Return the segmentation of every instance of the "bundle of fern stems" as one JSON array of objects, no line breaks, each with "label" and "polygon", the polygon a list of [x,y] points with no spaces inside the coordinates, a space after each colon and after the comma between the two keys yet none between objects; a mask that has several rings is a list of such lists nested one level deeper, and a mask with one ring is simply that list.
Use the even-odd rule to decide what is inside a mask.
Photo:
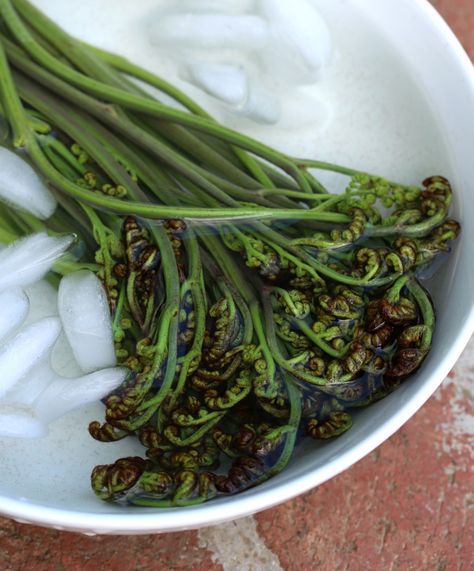
[{"label": "bundle of fern stems", "polygon": [[[26,157],[55,194],[61,207],[45,222],[13,209],[2,208],[0,239],[6,243],[32,231],[45,230],[52,234],[72,232],[78,237],[70,255],[71,263],[57,267],[63,273],[87,266],[101,278],[109,301],[118,362],[131,370],[126,383],[105,400],[105,422],[93,422],[88,429],[93,437],[106,443],[135,435],[143,446],[143,455],[95,467],[90,481],[99,498],[160,507],[189,505],[256,486],[284,468],[302,436],[325,440],[343,434],[352,424],[351,411],[386,396],[418,368],[431,348],[435,319],[431,298],[418,279],[436,259],[442,257],[459,233],[459,223],[448,218],[453,193],[447,179],[433,175],[418,186],[401,185],[378,176],[319,161],[295,158],[217,123],[207,112],[171,84],[122,58],[74,39],[25,0],[0,0],[0,142]],[[333,194],[316,177],[324,169],[347,178],[346,192]]]}]

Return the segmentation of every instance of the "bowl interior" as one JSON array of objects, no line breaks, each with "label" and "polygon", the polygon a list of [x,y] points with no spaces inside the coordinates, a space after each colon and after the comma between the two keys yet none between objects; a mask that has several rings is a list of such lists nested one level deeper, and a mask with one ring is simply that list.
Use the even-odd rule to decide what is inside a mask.
[{"label": "bowl interior", "polygon": [[[356,84],[347,77],[342,95],[335,88],[341,85],[341,77],[334,79],[328,70],[328,97],[333,90],[333,120],[326,132],[320,130],[301,139],[294,137],[291,150],[296,154],[315,155],[401,180],[417,181],[431,174],[444,174],[452,180],[456,195],[455,214],[464,226],[456,248],[430,286],[437,310],[437,327],[432,350],[419,373],[388,398],[356,414],[353,428],[343,436],[322,446],[309,441],[301,446],[285,471],[257,488],[236,496],[219,499],[198,507],[163,510],[123,507],[100,502],[89,492],[89,474],[94,464],[112,462],[118,457],[140,453],[140,448],[132,439],[113,444],[99,444],[88,436],[87,425],[90,420],[103,418],[101,405],[78,411],[55,423],[47,439],[36,441],[0,439],[1,466],[0,471],[0,511],[19,519],[63,528],[94,532],[134,533],[183,529],[215,523],[264,509],[306,491],[345,469],[373,449],[400,427],[429,397],[447,374],[467,342],[474,327],[474,268],[469,259],[474,241],[474,203],[470,195],[470,185],[474,178],[474,162],[471,155],[474,148],[474,76],[470,62],[445,24],[425,0],[400,0],[394,3],[371,0],[354,0],[352,9],[359,19],[351,37],[347,39],[350,22],[347,16],[339,17],[347,3],[342,0],[314,0],[335,31],[335,67],[342,76],[358,61],[365,70],[365,77]],[[358,98],[348,111],[337,104],[349,96]],[[35,3],[54,14],[52,3],[43,0]],[[272,142],[284,147],[283,133],[276,132]],[[371,82],[379,78],[381,89],[369,94]],[[361,40],[364,30],[370,30],[369,42]],[[266,139],[269,132],[253,133]],[[321,134],[325,135],[326,145],[321,144]]]}]

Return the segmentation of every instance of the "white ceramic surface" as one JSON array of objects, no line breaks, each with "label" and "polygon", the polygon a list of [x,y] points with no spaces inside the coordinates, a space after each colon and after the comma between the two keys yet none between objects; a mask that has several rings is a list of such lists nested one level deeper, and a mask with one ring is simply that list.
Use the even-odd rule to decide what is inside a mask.
[{"label": "white ceramic surface", "polygon": [[[302,448],[285,471],[257,488],[233,497],[219,499],[197,507],[159,510],[115,506],[98,501],[84,488],[76,491],[73,480],[69,489],[65,482],[70,476],[65,467],[69,462],[84,463],[83,476],[86,480],[94,462],[106,462],[118,457],[113,445],[89,445],[85,429],[88,419],[77,415],[69,418],[69,422],[76,422],[82,434],[76,441],[67,436],[66,424],[58,422],[53,436],[60,449],[52,450],[39,440],[35,447],[23,448],[19,442],[14,449],[4,442],[0,442],[0,454],[9,466],[28,451],[28,459],[19,460],[8,477],[0,471],[0,511],[18,520],[88,533],[145,533],[186,529],[215,524],[268,508],[302,493],[333,477],[356,462],[379,445],[403,425],[433,393],[453,366],[474,330],[474,265],[471,261],[474,241],[474,202],[471,197],[471,186],[474,182],[474,162],[471,157],[474,146],[474,73],[472,65],[453,34],[426,0],[352,0],[384,31],[387,40],[394,45],[403,59],[409,62],[414,77],[425,96],[427,105],[433,112],[449,152],[448,171],[456,190],[456,214],[463,222],[463,231],[456,250],[433,284],[433,295],[437,308],[438,323],[433,348],[421,371],[391,396],[371,407],[360,411],[351,430],[338,439],[319,447],[312,443]],[[47,466],[49,487],[35,477],[35,470],[44,470]],[[128,443],[129,453],[134,453],[134,446]],[[84,461],[85,450],[89,455],[88,462]],[[123,446],[120,455],[128,453]],[[99,406],[93,413],[100,415]]]}]

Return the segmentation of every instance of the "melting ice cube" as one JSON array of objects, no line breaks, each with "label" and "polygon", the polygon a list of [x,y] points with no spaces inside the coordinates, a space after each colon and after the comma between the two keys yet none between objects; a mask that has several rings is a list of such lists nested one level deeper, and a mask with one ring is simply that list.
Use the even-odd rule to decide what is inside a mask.
[{"label": "melting ice cube", "polygon": [[77,362],[74,353],[63,329],[60,334],[56,343],[53,348],[51,356],[51,366],[54,372],[58,375],[69,378],[77,377],[82,375],[83,371]]},{"label": "melting ice cube", "polygon": [[264,56],[268,68],[286,77],[288,82],[295,81],[313,82],[318,79],[322,67],[328,62],[331,52],[331,36],[326,22],[309,0],[287,1],[289,0],[260,0],[261,13],[269,23],[272,37]]},{"label": "melting ice cube", "polygon": [[27,406],[31,405],[41,393],[50,383],[56,376],[50,365],[49,353],[45,357],[26,373],[12,389],[6,393],[3,399],[5,403],[12,403]]},{"label": "melting ice cube", "polygon": [[4,340],[7,336],[16,330],[25,320],[29,310],[29,301],[27,296],[21,288],[12,288],[1,292],[0,293],[0,342]]},{"label": "melting ice cube", "polygon": [[249,87],[247,75],[244,69],[240,66],[232,64],[201,61],[190,62],[187,68],[188,72],[187,77],[191,83],[200,88],[210,95],[230,105],[236,106],[243,105],[248,96]]},{"label": "melting ice cube", "polygon": [[25,328],[24,328],[5,344],[0,350],[0,397],[2,397],[11,389],[30,371],[49,354],[60,332],[61,324],[59,318],[45,318]]},{"label": "melting ice cube", "polygon": [[210,13],[239,13],[248,12],[252,10],[254,4],[254,0],[180,0],[179,5],[175,2],[173,6],[173,11],[176,12],[175,7],[181,13]]},{"label": "melting ice cube", "polygon": [[47,219],[53,214],[56,208],[57,204],[56,200],[30,165],[15,153],[4,147],[0,147],[0,199],[15,207],[28,212],[41,219]]},{"label": "melting ice cube", "polygon": [[110,314],[105,291],[99,279],[91,271],[82,270],[65,276],[61,281],[58,294],[58,308],[64,330],[77,362],[81,368],[83,372],[92,372],[99,369],[114,366],[116,362]]},{"label": "melting ice cube", "polygon": [[247,99],[243,105],[238,110],[239,114],[262,124],[274,124],[278,122],[281,114],[281,108],[279,98],[256,80],[251,82]]},{"label": "melting ice cube", "polygon": [[3,436],[23,438],[37,438],[45,436],[47,432],[47,428],[36,416],[34,412],[31,408],[19,405],[5,404],[0,404],[0,435]]},{"label": "melting ice cube", "polygon": [[261,48],[268,40],[268,27],[266,23],[261,17],[254,15],[229,15],[213,13],[177,13],[173,14],[165,14],[155,20],[151,28],[150,33],[152,43],[163,45],[171,45],[175,48],[182,49],[236,49],[247,51]]},{"label": "melting ice cube", "polygon": [[58,378],[53,381],[39,397],[34,406],[37,415],[42,421],[47,423],[79,407],[99,400],[104,397],[120,385],[125,379],[128,373],[127,369],[121,368],[112,368],[110,369],[104,369],[76,379],[70,379]]},{"label": "melting ice cube", "polygon": [[244,68],[237,64],[208,62],[208,61],[191,62],[188,66],[188,78],[195,85],[222,102],[232,111],[239,115],[264,124],[273,124],[277,122],[280,116],[280,104],[278,98],[261,84],[256,78],[250,79]]},{"label": "melting ice cube", "polygon": [[29,301],[29,310],[25,324],[29,324],[45,317],[58,316],[57,299],[57,291],[51,284],[44,280],[40,280],[40,281],[25,287],[24,291],[28,297]]},{"label": "melting ice cube", "polygon": [[43,278],[44,276],[72,243],[74,237],[70,235],[59,237],[50,237],[44,231],[16,241],[0,252],[0,290],[15,286],[27,286]]}]

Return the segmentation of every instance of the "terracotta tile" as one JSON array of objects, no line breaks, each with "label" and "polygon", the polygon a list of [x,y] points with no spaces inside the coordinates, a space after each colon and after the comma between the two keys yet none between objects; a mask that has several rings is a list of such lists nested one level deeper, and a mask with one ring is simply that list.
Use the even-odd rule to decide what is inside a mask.
[{"label": "terracotta tile", "polygon": [[156,535],[132,536],[105,536],[89,537],[79,534],[58,531],[20,524],[1,518],[0,523],[0,570],[5,571],[89,571],[104,569],[108,571],[159,571],[164,570],[220,571],[222,567],[212,562],[208,551],[198,546],[196,532],[190,532]]}]

